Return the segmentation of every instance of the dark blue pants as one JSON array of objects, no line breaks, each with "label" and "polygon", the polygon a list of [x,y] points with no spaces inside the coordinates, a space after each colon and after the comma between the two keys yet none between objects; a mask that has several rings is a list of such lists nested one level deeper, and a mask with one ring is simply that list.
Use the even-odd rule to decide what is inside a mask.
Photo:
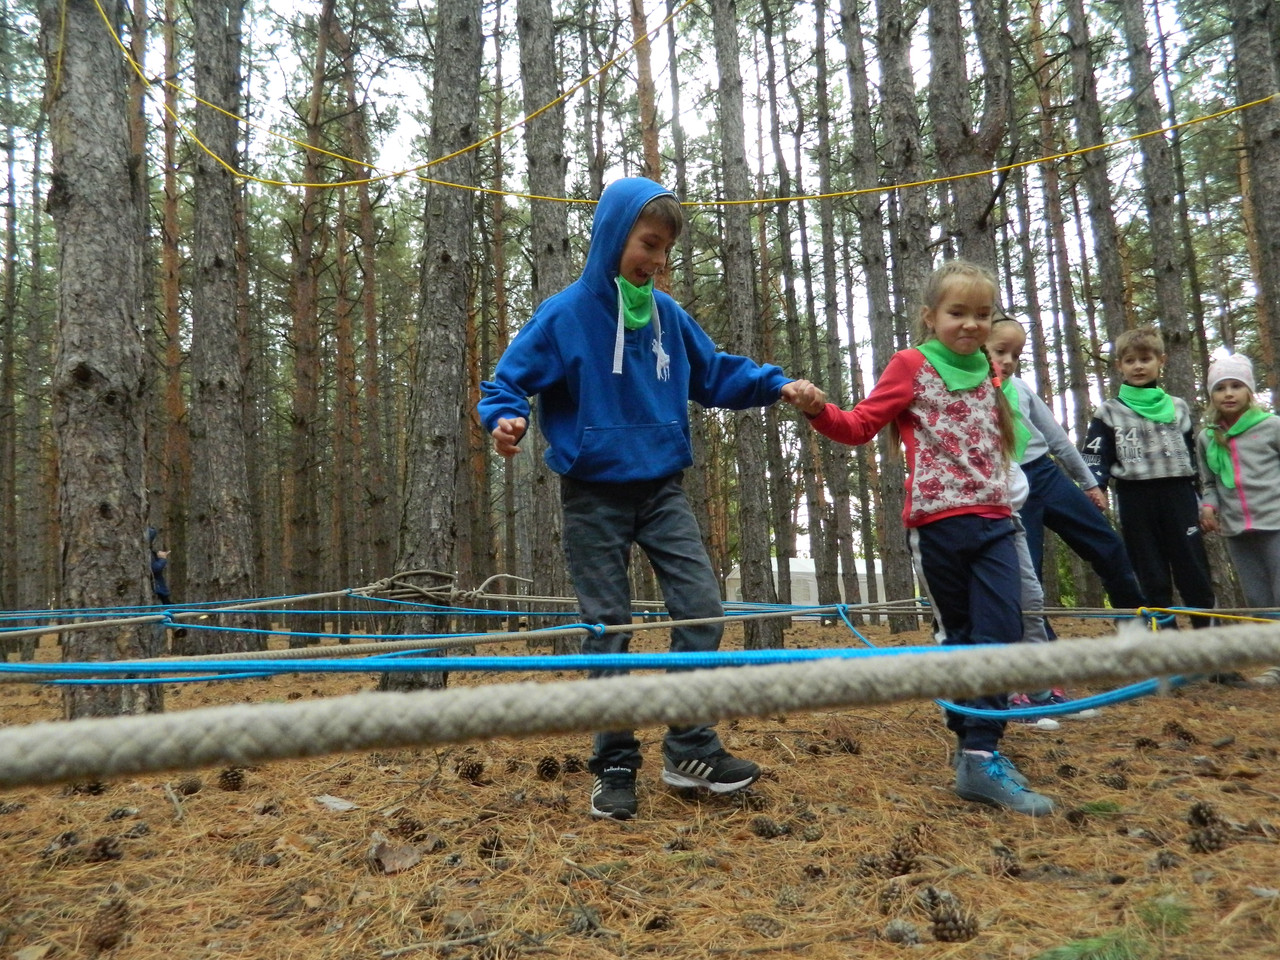
[{"label": "dark blue pants", "polygon": [[1046,455],[1021,466],[1031,489],[1027,501],[1019,512],[1037,574],[1043,581],[1044,527],[1051,529],[1079,556],[1089,564],[1098,576],[1113,607],[1124,609],[1144,606],[1146,601],[1123,540],[1106,517],[1050,456]]},{"label": "dark blue pants", "polygon": [[[1020,642],[1023,634],[1020,598],[1020,574],[1013,521],[1009,518],[986,518],[975,515],[959,515],[938,520],[908,530],[908,542],[919,579],[941,629],[944,645],[960,645]],[[994,751],[998,747],[1006,722],[992,718],[971,717],[947,710],[946,725],[957,736],[961,749]],[[1007,694],[1001,693],[954,701],[959,705],[990,710],[1007,709]]]},{"label": "dark blue pants", "polygon": [[[609,625],[632,623],[629,567],[633,545],[639,545],[648,557],[658,579],[669,614],[673,620],[717,618],[723,615],[719,584],[702,542],[699,528],[681,484],[680,473],[655,481],[621,484],[592,483],[561,477],[561,497],[564,519],[564,549],[584,621]],[[641,767],[640,745],[632,730],[597,732],[589,767],[595,774],[610,766]],[[718,737],[711,725],[668,729],[664,742],[665,753],[679,760],[704,757],[722,748]],[[672,628],[670,647],[671,652],[708,652],[718,650],[724,627],[721,623]],[[627,652],[631,634],[618,632],[586,637],[582,645],[583,654]],[[625,670],[590,671],[592,677],[624,674]]]}]

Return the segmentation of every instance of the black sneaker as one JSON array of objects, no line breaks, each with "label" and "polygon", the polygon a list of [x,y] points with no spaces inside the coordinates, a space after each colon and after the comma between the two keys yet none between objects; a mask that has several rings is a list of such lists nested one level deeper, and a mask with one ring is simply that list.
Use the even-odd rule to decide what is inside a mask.
[{"label": "black sneaker", "polygon": [[664,754],[664,766],[661,778],[669,785],[686,788],[701,787],[718,794],[729,793],[744,788],[760,777],[760,767],[751,761],[735,757],[722,749],[704,757],[678,760]]},{"label": "black sneaker", "polygon": [[606,767],[596,778],[593,786],[590,811],[592,816],[620,820],[628,820],[635,816],[637,809],[635,786],[636,771],[632,768],[617,766]]}]

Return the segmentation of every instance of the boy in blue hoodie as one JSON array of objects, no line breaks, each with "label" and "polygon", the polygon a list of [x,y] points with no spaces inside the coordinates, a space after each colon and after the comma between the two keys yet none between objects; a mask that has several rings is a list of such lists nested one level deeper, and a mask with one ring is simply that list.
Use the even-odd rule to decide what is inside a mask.
[{"label": "boy in blue hoodie", "polygon": [[[492,381],[482,383],[478,412],[500,455],[513,456],[526,430],[530,396],[538,396],[539,425],[547,441],[546,462],[561,478],[565,554],[584,620],[612,626],[632,623],[628,569],[632,545],[639,545],[651,561],[673,621],[719,618],[723,613],[719,586],[682,485],[682,472],[693,464],[687,402],[736,410],[771,404],[780,398],[795,404],[805,383],[789,380],[780,368],[720,352],[691,316],[653,285],[683,227],[683,211],[673,194],[652,180],[631,177],[610,183],[598,201],[586,264],[579,280],[544,301],[499,359]],[[726,793],[749,786],[761,773],[757,764],[728,754],[711,725],[669,728],[664,738],[662,779],[669,784]],[[594,775],[591,815],[624,820],[636,815],[635,777],[642,761],[634,730],[597,732],[589,766]],[[724,627],[716,623],[673,628],[671,651],[716,651]],[[618,654],[628,650],[630,633],[590,634],[583,642],[583,653]],[[623,670],[600,670],[591,676],[622,674]]]}]

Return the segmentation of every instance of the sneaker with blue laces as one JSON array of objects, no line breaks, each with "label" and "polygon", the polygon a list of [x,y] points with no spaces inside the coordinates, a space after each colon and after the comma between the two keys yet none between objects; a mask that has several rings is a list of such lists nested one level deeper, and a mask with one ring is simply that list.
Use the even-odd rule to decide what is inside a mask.
[{"label": "sneaker with blue laces", "polygon": [[704,788],[718,794],[730,793],[745,788],[759,778],[761,771],[759,766],[751,761],[735,757],[722,749],[703,757],[678,760],[664,753],[664,766],[661,778],[669,785],[685,788]]},{"label": "sneaker with blue laces", "polygon": [[[991,755],[1003,770],[1004,774],[1020,786],[1025,788],[1029,786],[1029,781],[1016,767],[1010,759],[1005,755],[996,751]],[[957,769],[966,752],[962,749],[958,749],[952,756],[952,769]]]},{"label": "sneaker with blue laces", "polygon": [[1054,805],[1051,799],[1032,790],[1010,761],[997,752],[989,754],[962,751],[956,766],[955,791],[961,798],[1004,808],[1033,817],[1048,815],[1054,811]]},{"label": "sneaker with blue laces", "polygon": [[[1012,722],[1022,724],[1037,730],[1048,731],[1053,731],[1060,728],[1060,723],[1053,718],[1045,716],[1025,716],[1012,718]],[[1036,704],[1028,694],[1017,693],[1008,695],[1008,708],[1013,709],[1032,709]]]},{"label": "sneaker with blue laces", "polygon": [[[1062,688],[1054,688],[1048,692],[1047,698],[1041,699],[1034,697],[1030,698],[1032,706],[1043,704],[1065,704],[1070,703],[1074,700]],[[1093,708],[1086,708],[1059,715],[1064,719],[1082,720],[1095,718],[1101,715],[1100,710]]]},{"label": "sneaker with blue laces", "polygon": [[618,766],[606,767],[595,779],[591,797],[591,816],[621,820],[628,820],[635,816],[637,809],[637,801],[635,787],[636,772],[633,768]]}]

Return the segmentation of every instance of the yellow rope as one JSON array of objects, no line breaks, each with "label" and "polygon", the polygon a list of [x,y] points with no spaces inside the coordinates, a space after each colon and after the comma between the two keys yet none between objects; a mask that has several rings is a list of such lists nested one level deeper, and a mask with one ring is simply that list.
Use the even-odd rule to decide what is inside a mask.
[{"label": "yellow rope", "polygon": [[[363,185],[408,176],[425,183],[520,199],[574,203],[592,203],[596,201],[510,192],[448,182],[419,176],[418,172],[480,148],[521,127],[569,98],[616,65],[640,45],[649,40],[695,1],[685,1],[656,26],[630,46],[550,102],[479,141],[446,155],[412,167],[368,178],[317,183],[262,178],[237,169],[211,150],[183,124],[174,111],[166,105],[162,105],[179,129],[206,153],[232,174],[242,179],[271,186],[310,188],[331,188]],[[165,78],[162,83],[206,107],[217,111],[234,120],[303,149],[313,151],[340,161],[374,170],[382,169],[376,165],[353,159],[292,137],[240,116],[187,91]],[[99,0],[94,1],[112,37],[130,66],[147,85],[151,84],[140,65],[132,58],[123,42],[114,30]]]},{"label": "yellow rope", "polygon": [[[368,178],[316,183],[258,177],[238,169],[211,150],[183,124],[174,111],[162,103],[163,108],[182,132],[233,176],[268,186],[303,188],[334,188],[355,186],[410,176],[423,183],[488,195],[535,201],[593,205],[596,201],[577,198],[552,197],[450,182],[418,175],[420,171],[475,150],[524,126],[543,113],[568,99],[614,66],[643,43],[648,41],[695,1],[686,1],[641,38],[547,104],[477,142],[446,155],[412,167]],[[699,207],[757,205],[827,200],[925,187],[996,174],[1058,161],[1130,143],[1211,121],[1270,102],[1280,94],[1272,94],[1248,103],[1240,104],[1209,114],[1107,142],[986,169],[916,181],[825,193],[731,200],[685,201],[684,206]],[[306,150],[311,150],[340,161],[373,170],[381,169],[377,165],[353,159],[280,133],[209,102],[166,79],[163,83],[202,105],[220,112],[236,121]],[[94,1],[111,35],[128,63],[147,85],[152,84],[114,30],[100,0]],[[63,0],[64,26],[66,4]]]},{"label": "yellow rope", "polygon": [[1245,622],[1250,623],[1276,623],[1274,618],[1222,613],[1209,609],[1160,608],[1149,607],[1138,607],[1135,612],[1139,618],[1147,619],[1153,632],[1159,632],[1159,625],[1155,617],[1149,615],[1156,614],[1176,616],[1180,614],[1192,617],[1206,617],[1212,620]]}]

